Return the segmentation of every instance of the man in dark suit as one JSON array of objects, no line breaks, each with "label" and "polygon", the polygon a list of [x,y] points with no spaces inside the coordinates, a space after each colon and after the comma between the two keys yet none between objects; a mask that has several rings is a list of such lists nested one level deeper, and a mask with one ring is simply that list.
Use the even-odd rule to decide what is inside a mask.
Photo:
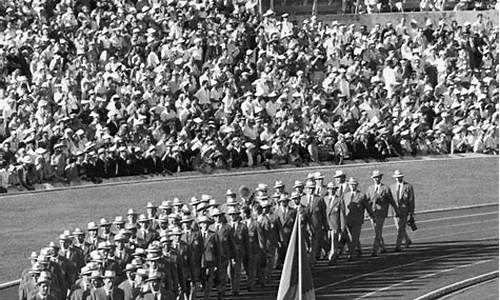
[{"label": "man in dark suit", "polygon": [[308,214],[310,219],[310,223],[312,232],[311,243],[311,264],[314,265],[321,254],[328,226],[326,215],[326,206],[323,198],[318,195],[314,194],[316,186],[314,183],[309,181],[306,185],[306,196],[308,205]]},{"label": "man in dark suit", "polygon": [[165,289],[161,287],[161,282],[162,278],[160,273],[156,272],[150,272],[147,280],[145,281],[150,284],[149,285],[150,288],[148,293],[144,294],[143,298],[141,299],[146,300],[174,300],[175,298],[173,294]]},{"label": "man in dark suit", "polygon": [[151,225],[150,227],[150,222],[155,221],[148,219],[144,214],[140,214],[138,219],[137,222],[139,226],[138,230],[137,231],[137,238],[145,242],[144,243],[144,244],[149,245],[153,240],[158,239],[158,232],[153,229]]},{"label": "man in dark suit", "polygon": [[344,246],[344,241],[348,240],[348,260],[354,260],[354,254],[359,244],[359,239],[361,232],[361,228],[364,221],[364,213],[366,210],[371,218],[374,216],[372,208],[366,195],[357,189],[358,182],[351,177],[348,182],[350,191],[345,193],[342,199],[342,203],[343,207],[341,211],[344,215],[344,217],[340,219],[345,221],[341,225],[342,234],[346,237],[342,241],[339,247],[341,250]]},{"label": "man in dark suit", "polygon": [[383,232],[383,226],[388,213],[389,204],[393,207],[396,216],[399,216],[399,212],[389,187],[381,182],[383,174],[378,170],[374,170],[371,176],[374,184],[368,187],[366,194],[370,202],[374,215],[373,223],[375,234],[372,251],[372,256],[377,256],[379,252],[385,253],[386,251],[382,234]]},{"label": "man in dark suit", "polygon": [[106,270],[103,277],[103,286],[96,288],[91,291],[91,300],[123,300],[124,296],[123,291],[119,289],[115,286],[115,281],[116,273],[110,270]]},{"label": "man in dark suit", "polygon": [[272,203],[268,200],[260,203],[263,207],[264,213],[267,218],[268,222],[268,229],[267,236],[268,236],[266,248],[266,261],[265,276],[266,280],[270,280],[271,275],[276,263],[277,259],[278,250],[281,246],[283,242],[282,224],[278,215],[271,211]]},{"label": "man in dark suit", "polygon": [[178,296],[182,299],[187,298],[189,294],[190,289],[191,275],[191,271],[192,257],[190,252],[190,248],[187,243],[182,240],[181,237],[183,234],[179,227],[175,227],[171,230],[170,235],[171,242],[170,249],[170,254],[175,262],[179,280],[179,287]]},{"label": "man in dark suit", "polygon": [[140,289],[137,285],[135,281],[135,273],[138,267],[134,265],[129,263],[129,265],[128,263],[123,271],[126,275],[126,280],[125,280],[118,285],[118,289],[122,291],[123,292],[124,300],[135,300],[138,294]]},{"label": "man in dark suit", "polygon": [[261,259],[261,249],[265,248],[264,238],[260,236],[264,234],[256,220],[252,219],[252,212],[250,207],[246,206],[242,210],[241,216],[242,214],[243,223],[247,226],[248,234],[248,260],[243,262],[244,266],[248,279],[248,285],[247,287],[248,291],[252,291],[255,287],[255,283],[257,275],[257,269]]},{"label": "man in dark suit", "polygon": [[213,225],[214,232],[217,234],[220,247],[219,257],[218,274],[218,297],[223,299],[227,282],[227,272],[230,259],[234,258],[235,247],[233,238],[233,234],[231,226],[227,224],[224,213],[217,208],[214,208],[212,212],[212,216],[215,222]]},{"label": "man in dark suit", "polygon": [[329,231],[330,243],[330,250],[328,258],[329,260],[329,265],[333,265],[341,250],[339,247],[339,240],[341,229],[341,217],[343,217],[343,213],[341,212],[342,206],[342,197],[338,191],[338,186],[333,185],[333,182],[329,182],[327,185],[327,194],[325,197],[326,206],[327,206],[326,212]]},{"label": "man in dark suit", "polygon": [[395,252],[401,251],[401,245],[404,239],[406,247],[407,247],[412,243],[406,231],[406,225],[409,217],[413,216],[415,208],[415,199],[413,186],[411,184],[404,180],[404,175],[398,170],[396,170],[393,175],[396,182],[390,186],[391,191],[399,211],[399,217],[395,216],[394,220],[398,233],[396,240]]},{"label": "man in dark suit", "polygon": [[[209,225],[210,221],[208,217],[204,216],[200,216],[198,220],[200,228],[201,236],[203,240],[203,244],[201,262],[201,275],[204,294],[204,299],[208,299],[210,295],[210,292],[214,284],[214,280],[219,265],[220,267],[220,245],[218,235],[209,229]],[[218,270],[224,272],[227,270]]]},{"label": "man in dark suit", "polygon": [[[258,262],[256,268],[257,280],[261,287],[264,287],[266,282],[265,279],[265,272],[266,260],[268,251],[268,247],[270,244],[270,222],[268,218],[264,213],[263,208],[259,203],[254,206],[254,212],[255,218],[257,225],[258,236],[259,242],[259,253]],[[262,196],[257,199],[261,202],[267,201],[267,196]]]},{"label": "man in dark suit", "polygon": [[283,239],[282,244],[278,251],[279,253],[279,263],[283,265],[286,252],[288,247],[288,243],[292,232],[296,216],[297,211],[293,208],[289,207],[289,203],[290,199],[289,199],[287,194],[281,194],[278,200],[279,206],[275,211],[280,220],[282,227],[282,233]]},{"label": "man in dark suit", "polygon": [[193,218],[190,216],[184,215],[181,220],[182,232],[181,240],[185,242],[189,249],[190,257],[188,258],[190,262],[189,265],[189,271],[185,271],[186,281],[187,282],[186,286],[187,290],[186,293],[189,299],[193,299],[195,296],[197,291],[200,287],[201,262],[203,250],[203,241],[200,230],[195,230],[196,227],[193,226]]},{"label": "man in dark suit", "polygon": [[229,224],[232,229],[233,239],[235,247],[235,254],[233,259],[231,259],[229,273],[232,289],[233,296],[239,296],[240,283],[241,279],[242,265],[244,262],[248,262],[248,230],[246,224],[240,221],[240,212],[234,205],[228,208],[227,214],[229,217]]}]

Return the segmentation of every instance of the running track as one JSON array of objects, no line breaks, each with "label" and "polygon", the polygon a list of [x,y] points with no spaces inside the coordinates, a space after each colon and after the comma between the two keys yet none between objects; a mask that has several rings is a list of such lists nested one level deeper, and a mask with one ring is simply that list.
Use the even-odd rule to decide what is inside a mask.
[{"label": "running track", "polygon": [[[373,232],[370,222],[365,223],[361,238],[363,249],[363,258],[351,263],[342,258],[335,266],[327,266],[326,262],[320,261],[313,271],[314,284],[317,299],[412,299],[447,285],[498,269],[498,234],[498,205],[446,211],[424,213],[416,215],[417,224],[419,228],[416,232],[409,232],[413,240],[411,247],[402,253],[395,253],[391,250],[397,233],[391,218],[387,219],[383,235],[389,252],[381,256],[373,258],[369,256]],[[280,273],[276,270],[269,285],[250,293],[243,289],[238,299],[275,299],[279,282]],[[17,286],[0,291],[0,300],[17,299]],[[244,281],[242,287],[246,286]]]}]

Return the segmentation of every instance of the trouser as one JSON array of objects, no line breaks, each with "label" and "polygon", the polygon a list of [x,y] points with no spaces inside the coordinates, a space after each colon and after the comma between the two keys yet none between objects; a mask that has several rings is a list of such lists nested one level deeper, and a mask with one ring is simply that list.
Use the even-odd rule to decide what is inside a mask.
[{"label": "trouser", "polygon": [[316,260],[319,258],[323,244],[324,238],[324,231],[319,229],[314,229],[314,231],[312,234],[312,243],[311,256],[310,254],[311,260],[311,264],[315,265]]},{"label": "trouser", "polygon": [[281,246],[278,250],[278,263],[282,265],[284,262],[284,261],[288,247],[289,237],[287,238],[285,238],[285,240]]},{"label": "trouser", "polygon": [[385,220],[385,217],[376,217],[374,221],[375,222],[372,222],[374,228],[375,234],[373,245],[373,249],[372,247],[373,252],[378,253],[379,250],[385,250],[385,247],[383,238],[382,233],[383,235],[383,228]]},{"label": "trouser", "polygon": [[214,282],[215,273],[215,268],[213,267],[206,267],[201,269],[203,279],[202,280],[204,299],[209,299],[210,295],[210,292],[213,286]]},{"label": "trouser", "polygon": [[265,260],[266,260],[265,264],[264,277],[266,281],[270,279],[275,264],[277,251],[277,247],[271,247],[267,249],[265,256]]},{"label": "trouser", "polygon": [[218,280],[219,280],[217,288],[219,295],[224,295],[226,289],[228,277],[227,279],[227,271],[229,263],[229,259],[222,259],[217,273],[218,275]]},{"label": "trouser", "polygon": [[406,230],[406,226],[408,218],[408,215],[404,215],[399,217],[394,217],[394,222],[397,229],[396,248],[400,248],[403,241],[403,240],[408,244],[410,240]]},{"label": "trouser", "polygon": [[330,250],[328,255],[328,259],[331,260],[340,252],[340,242],[339,240],[340,234],[338,230],[331,230],[329,231],[330,243]]},{"label": "trouser", "polygon": [[232,260],[231,261],[229,265],[228,272],[231,283],[232,293],[239,293],[240,287],[241,278],[242,264],[241,258],[236,258]]},{"label": "trouser", "polygon": [[260,249],[257,260],[257,267],[256,272],[257,278],[257,282],[261,284],[265,284],[265,274],[266,258],[266,254],[264,250],[262,249]]},{"label": "trouser", "polygon": [[348,243],[348,252],[349,257],[353,257],[355,253],[360,247],[360,237],[362,225],[360,224],[358,225],[348,225],[348,228],[350,232],[351,236],[351,237]]},{"label": "trouser", "polygon": [[260,254],[259,251],[251,251],[248,255],[248,260],[245,265],[245,271],[247,275],[248,279],[247,280],[247,288],[252,290],[255,286],[255,281],[256,283],[258,265],[260,264],[260,260],[259,258]]}]

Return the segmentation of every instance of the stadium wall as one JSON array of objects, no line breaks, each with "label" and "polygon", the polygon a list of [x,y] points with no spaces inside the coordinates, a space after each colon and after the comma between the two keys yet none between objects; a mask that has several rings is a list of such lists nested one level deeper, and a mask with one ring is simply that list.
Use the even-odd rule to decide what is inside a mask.
[{"label": "stadium wall", "polygon": [[[486,11],[455,11],[433,12],[420,12],[398,13],[365,14],[361,15],[348,14],[342,15],[326,14],[322,15],[319,11],[317,18],[326,23],[330,23],[335,20],[343,24],[348,24],[365,25],[369,28],[371,28],[376,24],[386,24],[390,22],[394,25],[398,24],[402,18],[406,19],[408,25],[411,19],[415,19],[420,24],[425,24],[426,20],[430,19],[436,27],[440,19],[444,19],[447,24],[449,24],[454,20],[456,20],[458,24],[464,24],[466,21],[472,23],[476,21],[478,14],[482,14],[485,22],[491,21],[495,26],[499,25],[499,10],[488,10]],[[310,15],[291,15],[290,18],[300,23],[305,19],[310,17]]]}]

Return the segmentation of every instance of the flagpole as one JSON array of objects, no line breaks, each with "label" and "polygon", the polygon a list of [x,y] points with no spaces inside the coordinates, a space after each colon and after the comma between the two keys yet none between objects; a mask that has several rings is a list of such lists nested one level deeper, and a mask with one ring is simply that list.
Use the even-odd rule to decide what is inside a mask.
[{"label": "flagpole", "polygon": [[298,223],[298,229],[297,227],[298,233],[298,243],[297,241],[298,249],[298,266],[299,270],[298,277],[298,300],[302,300],[302,249],[302,240],[301,219],[301,208],[299,205],[299,209],[297,215],[298,215],[297,219]]}]

